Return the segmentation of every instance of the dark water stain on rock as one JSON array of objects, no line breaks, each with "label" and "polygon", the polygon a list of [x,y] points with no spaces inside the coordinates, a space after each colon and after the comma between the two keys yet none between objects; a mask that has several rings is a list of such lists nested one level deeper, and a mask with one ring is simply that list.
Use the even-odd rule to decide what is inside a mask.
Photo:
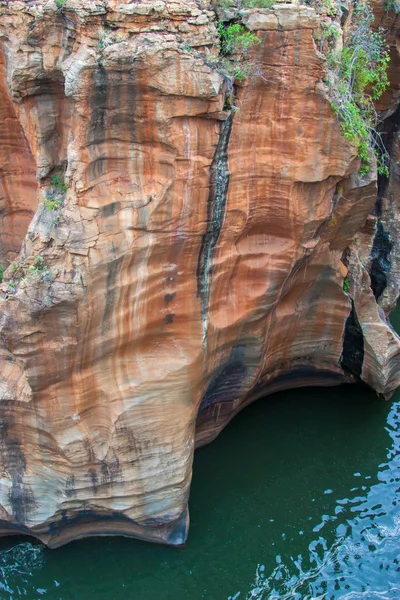
[{"label": "dark water stain on rock", "polygon": [[90,468],[88,471],[88,476],[90,479],[92,486],[92,491],[94,495],[96,495],[98,488],[98,477],[95,469],[94,468]]},{"label": "dark water stain on rock", "polygon": [[106,119],[107,107],[107,74],[106,70],[102,64],[99,64],[93,73],[93,91],[90,100],[90,106],[91,110],[88,131],[88,146],[101,143],[105,140]]},{"label": "dark water stain on rock", "polygon": [[4,471],[10,475],[12,483],[9,493],[9,499],[12,509],[12,513],[15,519],[21,523],[25,523],[30,512],[36,505],[33,494],[28,484],[24,482],[24,476],[26,469],[26,459],[22,448],[22,444],[18,434],[15,419],[16,402],[12,400],[4,401],[0,404],[0,446],[3,459]]},{"label": "dark water stain on rock", "polygon": [[207,206],[207,223],[206,230],[203,236],[198,260],[197,273],[197,293],[201,300],[201,307],[204,335],[206,338],[207,322],[207,315],[209,296],[210,282],[212,278],[213,268],[212,262],[224,219],[226,201],[230,175],[228,168],[228,148],[230,136],[232,128],[233,116],[230,116],[227,120],[222,123],[220,135],[211,167],[210,180],[210,188]]},{"label": "dark water stain on rock", "polygon": [[109,321],[113,314],[113,309],[115,305],[117,295],[119,291],[119,279],[124,260],[124,256],[120,256],[112,259],[107,265],[107,270],[106,291],[107,291],[102,321],[102,331],[106,332],[110,325]]},{"label": "dark water stain on rock", "polygon": [[73,474],[67,478],[65,486],[65,495],[69,498],[73,497],[76,493],[75,488],[75,478]]},{"label": "dark water stain on rock", "polygon": [[173,293],[168,293],[164,295],[164,301],[166,305],[167,305],[175,299],[176,294],[175,292]]},{"label": "dark water stain on rock", "polygon": [[222,402],[229,402],[240,396],[241,392],[242,383],[247,373],[247,368],[244,362],[246,347],[243,345],[237,345],[232,348],[228,361],[214,375],[209,383],[200,405],[199,412],[212,404]]}]

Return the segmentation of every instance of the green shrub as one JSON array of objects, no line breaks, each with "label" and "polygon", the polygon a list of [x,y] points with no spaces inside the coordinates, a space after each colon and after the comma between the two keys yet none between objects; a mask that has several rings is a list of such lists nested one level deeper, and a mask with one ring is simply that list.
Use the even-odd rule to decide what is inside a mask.
[{"label": "green shrub", "polygon": [[0,282],[1,284],[3,280],[3,276],[5,271],[7,267],[4,265],[0,264]]},{"label": "green shrub", "polygon": [[321,40],[337,39],[340,37],[341,33],[339,26],[335,23],[326,24],[322,23],[321,25],[322,29],[322,33]]},{"label": "green shrub", "polygon": [[235,78],[239,83],[243,83],[245,80],[248,74],[247,70],[241,66],[239,64],[234,70],[233,74]]},{"label": "green shrub", "polygon": [[348,277],[345,277],[344,281],[343,282],[343,290],[346,294],[349,291],[350,287],[350,282]]},{"label": "green shrub", "polygon": [[315,0],[307,2],[307,3],[315,7],[318,13],[326,15],[333,17],[337,15],[338,11],[338,5],[340,4],[335,1],[337,0]]},{"label": "green shrub", "polygon": [[61,200],[56,198],[44,198],[44,205],[46,209],[50,211],[54,211],[60,208],[61,208]]},{"label": "green shrub", "polygon": [[246,8],[272,8],[274,4],[274,0],[242,0],[243,7]]},{"label": "green shrub", "polygon": [[352,24],[350,28],[346,46],[338,53],[330,53],[327,64],[333,75],[329,81],[332,99],[332,108],[342,123],[342,133],[349,141],[357,144],[358,150],[358,156],[361,160],[361,173],[365,174],[370,169],[369,158],[370,149],[373,149],[377,157],[379,173],[387,175],[389,158],[380,135],[376,130],[378,119],[374,106],[374,101],[378,100],[389,84],[387,73],[389,58],[388,48],[383,36],[383,30],[373,31],[371,27],[374,20],[371,8],[367,2],[363,2],[355,6]]},{"label": "green shrub", "polygon": [[66,194],[67,190],[67,187],[64,181],[57,175],[56,175],[52,177],[51,181],[52,185],[58,189],[61,193]]},{"label": "green shrub", "polygon": [[221,21],[218,22],[218,30],[221,42],[221,51],[222,55],[233,54],[243,54],[247,52],[249,48],[255,44],[260,42],[259,38],[254,34],[250,32],[242,25],[238,23],[230,24],[227,26]]},{"label": "green shrub", "polygon": [[35,257],[33,265],[32,263],[25,272],[25,277],[20,281],[24,282],[28,281],[32,277],[36,276],[40,276],[44,272],[49,270],[46,264],[43,256],[40,255]]},{"label": "green shrub", "polygon": [[39,255],[35,257],[34,262],[34,268],[38,271],[42,271],[46,269],[47,268],[46,266],[44,257],[40,255]]},{"label": "green shrub", "polygon": [[61,10],[65,7],[66,3],[66,0],[55,0],[56,5],[59,10]]},{"label": "green shrub", "polygon": [[385,0],[384,7],[385,7],[385,11],[388,12],[392,11],[399,15],[400,11],[400,5],[398,1],[394,0]]}]

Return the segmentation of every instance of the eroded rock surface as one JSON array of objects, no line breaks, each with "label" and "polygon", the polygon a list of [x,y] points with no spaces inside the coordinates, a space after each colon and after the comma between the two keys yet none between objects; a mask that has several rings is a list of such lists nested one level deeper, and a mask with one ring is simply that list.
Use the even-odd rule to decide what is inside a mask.
[{"label": "eroded rock surface", "polygon": [[[0,466],[0,534],[31,533],[53,548],[75,538],[91,535],[122,534],[172,544],[184,543],[188,528],[187,507],[194,445],[209,442],[247,403],[276,390],[305,385],[329,385],[362,380],[388,398],[399,384],[400,341],[386,320],[398,294],[399,270],[390,268],[392,244],[382,291],[378,298],[371,285],[374,241],[381,230],[397,236],[398,211],[397,136],[390,182],[379,196],[375,170],[360,178],[356,149],[346,141],[326,95],[324,59],[313,39],[320,20],[312,7],[280,3],[271,11],[247,11],[243,19],[261,40],[252,50],[253,75],[235,86],[217,67],[217,17],[208,0],[134,2],[68,0],[61,11],[52,0],[40,2],[1,2],[0,23],[5,63],[1,76],[2,146],[3,219],[0,254],[9,260],[19,253],[4,275],[1,303]],[[397,91],[393,91],[384,111],[394,116]],[[10,240],[10,220],[15,224]]]}]

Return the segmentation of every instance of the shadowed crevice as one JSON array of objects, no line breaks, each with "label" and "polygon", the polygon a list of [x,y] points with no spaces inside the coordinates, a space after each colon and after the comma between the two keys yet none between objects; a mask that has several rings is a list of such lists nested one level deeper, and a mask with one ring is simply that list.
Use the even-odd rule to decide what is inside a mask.
[{"label": "shadowed crevice", "polygon": [[356,376],[361,378],[364,356],[364,339],[361,327],[355,309],[353,300],[352,302],[352,309],[346,321],[341,360],[341,365],[344,371],[347,371]]},{"label": "shadowed crevice", "polygon": [[380,220],[377,221],[377,229],[375,235],[371,252],[370,279],[371,277],[371,288],[377,302],[387,286],[387,275],[390,271],[391,267],[390,254],[393,245],[390,238],[390,234],[384,231],[383,226]]}]

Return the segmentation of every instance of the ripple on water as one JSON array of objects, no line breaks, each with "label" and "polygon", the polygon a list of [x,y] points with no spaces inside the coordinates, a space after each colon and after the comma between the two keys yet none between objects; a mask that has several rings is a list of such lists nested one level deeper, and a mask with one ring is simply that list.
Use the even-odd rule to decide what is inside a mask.
[{"label": "ripple on water", "polygon": [[[267,575],[263,564],[257,566],[254,580],[247,593],[238,592],[228,598],[252,600],[337,600],[400,600],[400,515],[397,508],[400,498],[400,431],[399,426],[400,402],[396,401],[393,405],[388,417],[387,430],[393,441],[392,447],[388,450],[388,462],[380,464],[377,484],[370,487],[364,486],[353,489],[357,496],[337,500],[335,515],[340,514],[342,522],[336,529],[336,539],[331,544],[321,535],[309,544],[308,551],[284,564],[280,556],[277,557],[277,566]],[[315,533],[320,532],[329,521],[336,519],[333,515],[323,515],[321,523],[312,529]],[[360,488],[366,491],[364,497],[359,494]],[[354,473],[355,477],[362,477],[362,473]],[[372,478],[368,474],[364,479]]]},{"label": "ripple on water", "polygon": [[[6,550],[0,551],[0,571],[1,575],[0,586],[0,590],[11,595],[23,596],[27,596],[27,590],[24,586],[24,583],[28,583],[28,577],[32,576],[33,571],[41,568],[44,564],[44,547],[39,545],[27,542],[17,544]],[[43,590],[35,590],[40,594]],[[16,579],[18,579],[18,584],[14,584]],[[0,597],[3,600],[2,594]]]}]

